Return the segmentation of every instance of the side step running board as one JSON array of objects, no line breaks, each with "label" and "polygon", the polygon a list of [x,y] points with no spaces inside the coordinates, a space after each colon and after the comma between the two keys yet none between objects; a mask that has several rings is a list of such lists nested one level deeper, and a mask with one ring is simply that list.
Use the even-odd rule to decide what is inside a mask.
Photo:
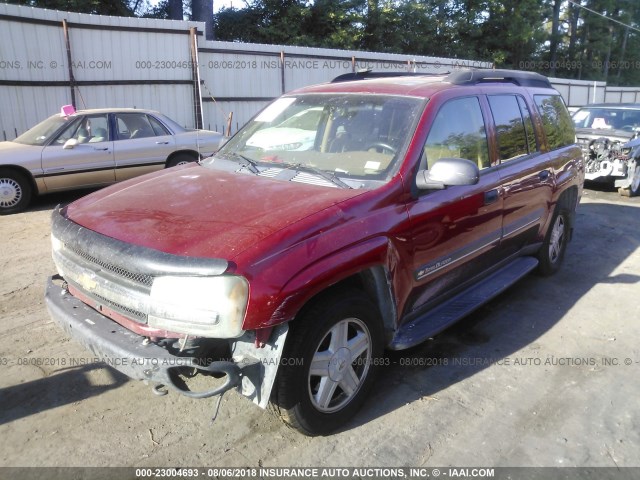
[{"label": "side step running board", "polygon": [[388,347],[392,350],[400,350],[412,347],[419,344],[443,330],[481,306],[508,288],[536,267],[539,261],[535,258],[526,256],[517,258],[480,282],[472,286],[421,316],[402,326],[396,334],[392,342]]}]

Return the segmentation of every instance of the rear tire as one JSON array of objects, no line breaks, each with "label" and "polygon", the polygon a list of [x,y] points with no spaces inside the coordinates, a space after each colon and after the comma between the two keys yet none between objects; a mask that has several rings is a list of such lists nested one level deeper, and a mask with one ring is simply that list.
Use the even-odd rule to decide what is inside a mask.
[{"label": "rear tire", "polygon": [[190,163],[197,161],[197,158],[191,155],[184,153],[180,153],[182,154],[177,154],[168,159],[166,163],[166,168],[169,168]]},{"label": "rear tire", "polygon": [[325,297],[304,312],[292,326],[276,380],[272,402],[275,411],[285,423],[307,435],[319,435],[326,434],[342,426],[360,409],[373,385],[383,354],[383,334],[382,323],[377,309],[363,293],[352,290]]},{"label": "rear tire", "polygon": [[12,169],[4,168],[0,170],[0,215],[14,214],[22,211],[26,209],[30,202],[32,194],[32,187],[28,178],[22,173]]},{"label": "rear tire", "polygon": [[548,276],[555,274],[559,269],[564,258],[569,238],[570,231],[569,214],[567,210],[561,208],[557,208],[552,219],[551,224],[538,255],[539,264],[538,269],[539,275]]}]

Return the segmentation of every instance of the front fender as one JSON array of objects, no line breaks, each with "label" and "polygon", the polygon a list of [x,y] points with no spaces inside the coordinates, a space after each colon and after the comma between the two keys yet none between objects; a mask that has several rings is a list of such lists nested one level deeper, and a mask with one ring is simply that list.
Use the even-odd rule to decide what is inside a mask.
[{"label": "front fender", "polygon": [[[292,320],[306,303],[317,294],[345,279],[369,269],[382,266],[385,270],[389,272],[388,289],[392,291],[393,275],[401,270],[396,267],[401,262],[399,254],[387,237],[377,236],[366,240],[360,243],[346,247],[314,262],[301,269],[283,284],[278,294],[271,297],[276,301],[268,312],[263,312],[262,319],[253,314],[251,324],[245,325],[245,329],[254,329],[271,327]],[[391,297],[389,302],[394,305],[388,309],[395,313],[395,298]]]}]

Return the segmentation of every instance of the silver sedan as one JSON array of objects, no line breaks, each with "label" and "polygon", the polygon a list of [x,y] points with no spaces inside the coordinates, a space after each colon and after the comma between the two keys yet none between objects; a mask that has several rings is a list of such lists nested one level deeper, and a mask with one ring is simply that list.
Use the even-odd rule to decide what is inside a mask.
[{"label": "silver sedan", "polygon": [[191,162],[210,155],[216,151],[223,137],[220,133],[206,130],[187,130],[169,118],[155,111],[136,109],[95,109],[79,111],[68,115],[60,114],[51,116],[12,141],[0,142],[0,215],[14,213],[24,210],[34,195],[80,188],[103,186],[157,170]]}]

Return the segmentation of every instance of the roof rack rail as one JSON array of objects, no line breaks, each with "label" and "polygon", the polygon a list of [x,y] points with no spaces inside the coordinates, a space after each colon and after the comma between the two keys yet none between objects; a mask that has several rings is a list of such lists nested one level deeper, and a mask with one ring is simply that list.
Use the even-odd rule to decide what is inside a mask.
[{"label": "roof rack rail", "polygon": [[484,70],[463,70],[457,71],[448,75],[445,80],[456,85],[476,85],[482,83],[511,83],[522,86],[545,88],[553,88],[550,83],[547,77],[541,75],[533,72],[499,69],[501,70],[482,69]]},{"label": "roof rack rail", "polygon": [[330,83],[335,83],[360,80],[380,78],[406,77],[423,76],[433,76],[437,75],[440,76],[449,74],[450,72],[436,74],[432,74],[421,72],[376,72],[369,69],[367,70],[362,70],[355,72],[340,75],[332,79]]}]

